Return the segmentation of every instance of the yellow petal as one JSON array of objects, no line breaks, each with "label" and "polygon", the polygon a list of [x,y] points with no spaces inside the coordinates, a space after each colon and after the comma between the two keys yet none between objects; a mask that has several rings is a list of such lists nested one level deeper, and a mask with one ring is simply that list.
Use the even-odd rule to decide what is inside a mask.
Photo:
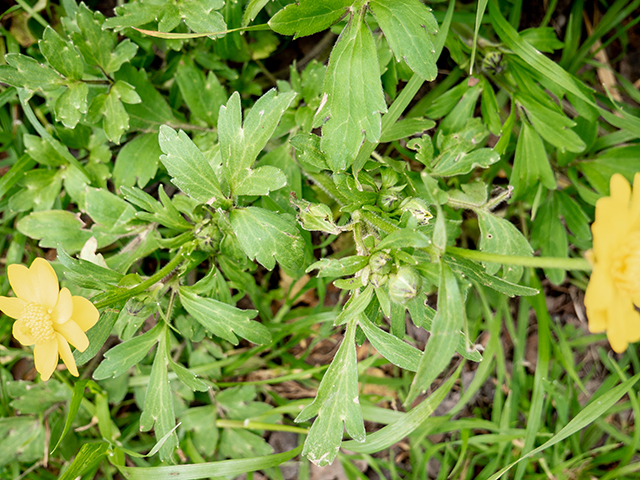
[{"label": "yellow petal", "polygon": [[34,357],[36,369],[40,374],[43,381],[47,381],[51,376],[57,365],[58,359],[58,343],[56,338],[52,338],[44,343],[35,346],[34,351]]},{"label": "yellow petal", "polygon": [[610,304],[608,312],[609,318],[609,323],[607,331],[607,337],[613,350],[618,353],[622,353],[627,349],[628,343],[636,341],[640,339],[640,315],[635,309],[631,301],[625,299],[620,295],[616,295],[617,298]]},{"label": "yellow petal", "polygon": [[29,271],[33,288],[34,288],[38,303],[47,309],[53,309],[57,303],[59,291],[58,279],[54,270],[50,264],[45,260],[41,258],[36,258],[30,266]]},{"label": "yellow petal", "polygon": [[25,323],[23,319],[19,319],[14,322],[12,330],[13,335],[22,345],[26,346],[30,346],[36,343],[34,338],[29,327]]},{"label": "yellow petal", "polygon": [[93,303],[83,297],[77,296],[72,296],[73,304],[73,311],[71,319],[77,323],[80,327],[85,332],[95,325],[99,318],[99,313]]},{"label": "yellow petal", "polygon": [[610,302],[614,295],[613,280],[608,271],[597,266],[593,269],[585,295],[584,303],[589,313],[590,310],[604,310]]},{"label": "yellow petal", "polygon": [[7,271],[10,284],[16,296],[24,301],[29,302],[37,303],[37,297],[31,281],[31,276],[28,268],[23,265],[17,264],[12,264],[8,266]]},{"label": "yellow petal", "polygon": [[60,356],[71,374],[77,377],[78,376],[78,372],[75,360],[68,343],[62,335],[56,334],[58,345],[58,349]]},{"label": "yellow petal", "polygon": [[6,315],[12,318],[17,319],[22,311],[27,302],[19,298],[13,297],[8,297],[0,296],[0,310]]},{"label": "yellow petal", "polygon": [[589,331],[592,333],[601,333],[607,330],[608,325],[607,314],[606,309],[587,309],[588,325]]},{"label": "yellow petal", "polygon": [[72,296],[69,290],[65,287],[60,290],[57,302],[51,314],[52,321],[56,324],[62,324],[66,322],[70,319],[73,312],[73,303]]},{"label": "yellow petal", "polygon": [[596,203],[596,218],[591,228],[593,235],[593,244],[596,261],[607,266],[617,251],[620,242],[630,230],[630,208],[631,186],[621,174],[614,174],[611,178],[611,197],[601,197]]},{"label": "yellow petal", "polygon": [[640,217],[640,173],[636,173],[634,177],[633,190],[630,209],[631,211],[631,218],[632,228],[636,229],[639,227]]},{"label": "yellow petal", "polygon": [[68,342],[81,351],[85,351],[89,344],[89,341],[86,335],[79,325],[75,321],[71,320],[63,324],[54,326],[55,331],[63,336]]}]

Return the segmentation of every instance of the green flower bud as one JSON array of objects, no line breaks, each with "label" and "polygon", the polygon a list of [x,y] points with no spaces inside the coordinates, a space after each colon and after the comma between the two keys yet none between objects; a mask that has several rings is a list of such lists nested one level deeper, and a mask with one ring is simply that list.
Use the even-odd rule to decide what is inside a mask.
[{"label": "green flower bud", "polygon": [[194,236],[197,242],[197,246],[199,250],[209,253],[215,253],[219,250],[220,242],[222,238],[222,234],[216,225],[208,224],[197,230]]},{"label": "green flower bud", "polygon": [[390,189],[386,189],[381,191],[378,195],[377,204],[382,210],[386,212],[390,212],[397,209],[404,197],[401,193],[394,191]]},{"label": "green flower bud", "polygon": [[391,269],[392,257],[388,253],[380,251],[382,252],[377,252],[372,255],[369,260],[369,267],[373,273],[377,273],[381,275],[385,275],[390,273]]},{"label": "green flower bud", "polygon": [[392,300],[397,303],[403,304],[417,296],[420,290],[422,282],[422,278],[413,267],[403,267],[398,270],[397,274],[389,276],[389,293]]},{"label": "green flower bud", "polygon": [[400,209],[404,212],[406,211],[416,218],[418,224],[422,225],[426,225],[433,216],[429,210],[427,205],[425,201],[419,198],[407,198],[401,203]]}]

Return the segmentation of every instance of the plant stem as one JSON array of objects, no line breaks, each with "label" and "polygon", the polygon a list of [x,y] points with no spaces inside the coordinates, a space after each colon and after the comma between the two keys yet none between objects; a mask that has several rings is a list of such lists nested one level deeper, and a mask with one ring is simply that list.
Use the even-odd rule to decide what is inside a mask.
[{"label": "plant stem", "polygon": [[129,298],[143,291],[157,283],[173,271],[184,259],[184,252],[179,252],[173,259],[157,272],[146,280],[131,288],[127,289],[121,289],[112,296],[96,303],[95,307],[99,309],[110,305],[122,299]]},{"label": "plant stem", "polygon": [[590,264],[586,259],[582,258],[544,257],[533,257],[496,254],[447,246],[445,252],[452,255],[477,261],[492,262],[504,264],[515,265],[538,268],[556,268],[566,270],[577,270],[590,271],[592,268]]}]

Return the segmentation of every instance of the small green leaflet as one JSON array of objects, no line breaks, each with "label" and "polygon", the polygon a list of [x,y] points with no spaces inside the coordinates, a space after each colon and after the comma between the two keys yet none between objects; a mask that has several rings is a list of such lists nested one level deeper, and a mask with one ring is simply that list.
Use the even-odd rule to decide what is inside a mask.
[{"label": "small green leaflet", "polygon": [[315,119],[320,121],[326,117],[331,117],[324,125],[321,146],[326,155],[328,166],[335,172],[343,171],[351,165],[356,157],[364,138],[375,144],[379,141],[381,133],[381,114],[387,111],[381,83],[377,52],[372,33],[364,21],[364,10],[352,14],[349,22],[341,34],[332,51],[323,86],[323,98]]},{"label": "small green leaflet", "polygon": [[547,189],[552,190],[556,188],[556,183],[553,172],[547,158],[546,151],[542,140],[536,131],[524,120],[522,123],[522,129],[517,141],[516,149],[513,167],[510,179],[510,183],[514,188],[513,197],[514,199],[533,196],[540,182]]},{"label": "small green leaflet", "polygon": [[57,88],[63,84],[64,80],[61,76],[52,69],[47,66],[41,64],[32,58],[21,54],[9,53],[4,57],[8,65],[0,65],[0,81],[19,88],[24,88],[30,91],[35,90],[39,88],[45,90],[52,90]]},{"label": "small green leaflet", "polygon": [[56,118],[65,126],[69,128],[74,128],[88,109],[87,97],[89,93],[89,89],[87,84],[82,82],[69,83],[68,88],[56,101],[55,108]]},{"label": "small green leaflet", "polygon": [[220,151],[223,163],[223,171],[233,195],[265,195],[286,185],[286,177],[280,169],[270,166],[263,166],[252,171],[251,167],[273,134],[283,114],[294,100],[297,92],[288,92],[277,95],[276,89],[271,89],[256,101],[242,123],[242,113],[239,93],[235,92],[230,98],[226,106],[220,107],[218,122],[218,129],[220,144]]},{"label": "small green leaflet", "polygon": [[318,277],[340,277],[355,274],[363,268],[369,263],[369,257],[356,255],[338,259],[324,258],[314,263],[307,268],[305,272],[309,273],[314,270],[318,270]]},{"label": "small green leaflet", "polygon": [[274,269],[276,260],[287,270],[294,271],[302,267],[304,242],[292,218],[289,220],[287,216],[257,207],[249,207],[241,209],[235,209],[230,212],[229,218],[234,231],[243,250],[249,258],[255,259],[269,270]]},{"label": "small green leaflet", "polygon": [[58,33],[49,26],[47,26],[43,34],[43,38],[39,42],[39,48],[51,66],[64,76],[71,80],[81,80],[84,70],[84,66],[80,54],[76,51],[71,43],[62,39]]},{"label": "small green leaflet", "polygon": [[404,369],[411,371],[417,371],[422,355],[421,351],[401,340],[394,335],[386,332],[374,326],[365,314],[358,315],[358,322],[367,337],[375,349],[384,357],[392,363]]},{"label": "small green leaflet", "polygon": [[182,129],[178,132],[163,124],[160,128],[158,139],[160,147],[165,154],[159,158],[167,169],[172,178],[172,182],[185,193],[199,202],[211,205],[219,204],[224,198],[215,172],[202,153]]},{"label": "small green leaflet", "polygon": [[158,141],[158,137],[155,133],[139,134],[130,141],[118,152],[113,170],[113,179],[117,190],[122,186],[132,187],[137,184],[138,187],[144,188],[147,184],[156,174],[160,155],[162,154]]},{"label": "small green leaflet", "polygon": [[[167,367],[169,356],[169,339],[168,332],[164,326],[164,331],[160,335],[160,340],[152,368],[145,396],[144,409],[140,418],[140,431],[148,431],[153,427],[157,438],[163,437],[175,428],[175,417],[173,405],[173,400],[169,383]],[[165,442],[160,450],[160,459],[165,462],[170,459],[177,443],[177,436],[173,433]]]},{"label": "small green leaflet", "polygon": [[435,50],[430,36],[438,33],[438,24],[428,8],[418,0],[372,0],[368,5],[380,26],[395,55],[397,61],[404,59],[409,67],[424,80],[431,81],[437,76],[437,68],[434,55]]},{"label": "small green leaflet", "polygon": [[369,284],[361,293],[358,289],[352,293],[349,300],[342,310],[342,312],[338,315],[334,321],[334,325],[341,325],[345,323],[350,322],[364,312],[370,303],[373,297],[374,291],[373,285]]},{"label": "small green leaflet", "polygon": [[47,211],[35,212],[19,220],[17,226],[18,231],[32,238],[39,239],[39,246],[47,248],[57,248],[61,246],[69,253],[74,253],[80,250],[86,242],[92,235],[90,231],[81,229],[85,224],[80,220],[79,216],[64,210],[49,210]]},{"label": "small green leaflet", "polygon": [[[533,252],[531,247],[526,239],[523,235],[512,223],[489,212],[478,210],[477,212],[481,234],[479,245],[481,251],[491,253],[520,256],[532,256]],[[510,283],[517,283],[522,276],[523,266],[505,265],[503,268],[503,278]],[[490,275],[494,274],[500,269],[500,264],[485,262],[486,272]]]},{"label": "small green leaflet", "polygon": [[126,372],[133,366],[140,362],[145,358],[149,351],[157,342],[159,337],[163,330],[160,322],[149,331],[117,345],[105,353],[105,358],[94,372],[93,378],[97,380],[101,380],[109,378],[114,378]]},{"label": "small green leaflet", "polygon": [[270,332],[263,324],[251,320],[259,313],[255,310],[242,310],[214,299],[201,297],[192,292],[186,287],[180,287],[180,298],[183,305],[190,314],[209,331],[237,346],[238,341],[234,333],[256,344],[268,344],[271,340]]},{"label": "small green leaflet", "polygon": [[404,405],[410,405],[421,392],[425,391],[436,378],[448,365],[460,342],[460,330],[463,324],[464,306],[457,281],[449,266],[441,260],[440,265],[441,274],[438,295],[438,308],[430,329],[431,335],[428,341],[417,372]]},{"label": "small green leaflet", "polygon": [[335,458],[342,442],[343,430],[343,422],[349,435],[358,442],[363,442],[366,437],[359,401],[357,364],[355,344],[356,321],[352,320],[348,325],[343,341],[320,384],[315,400],[302,411],[294,421],[299,422],[304,422],[317,415],[318,417],[313,424],[304,445],[303,453],[310,461],[319,466],[323,466],[331,464]]},{"label": "small green leaflet", "polygon": [[347,11],[347,7],[351,6],[354,0],[325,0],[321,1],[313,0],[301,0],[286,6],[275,14],[268,23],[272,30],[282,35],[294,35],[294,39],[303,36],[311,35],[326,29],[338,21]]}]

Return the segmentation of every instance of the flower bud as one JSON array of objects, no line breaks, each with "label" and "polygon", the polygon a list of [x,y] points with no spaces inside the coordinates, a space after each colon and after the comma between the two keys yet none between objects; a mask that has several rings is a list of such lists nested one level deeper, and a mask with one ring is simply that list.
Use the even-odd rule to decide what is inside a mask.
[{"label": "flower bud", "polygon": [[389,276],[389,293],[392,300],[397,303],[403,304],[417,296],[420,290],[422,282],[422,278],[413,267],[403,267],[398,270],[397,274]]},{"label": "flower bud", "polygon": [[377,200],[377,204],[382,210],[386,212],[390,212],[397,209],[400,204],[404,198],[402,194],[391,189],[386,189],[379,192]]},{"label": "flower bud", "polygon": [[215,253],[219,250],[222,234],[215,224],[209,224],[204,226],[195,233],[195,237],[198,249],[204,252],[211,253]]},{"label": "flower bud", "polygon": [[388,253],[380,251],[375,253],[370,257],[369,262],[369,267],[373,273],[377,273],[381,275],[385,275],[390,273],[391,269],[392,257]]},{"label": "flower bud", "polygon": [[427,205],[425,201],[419,198],[407,198],[401,204],[400,208],[403,212],[407,211],[416,219],[419,225],[427,225],[429,221],[433,216],[429,210]]}]

